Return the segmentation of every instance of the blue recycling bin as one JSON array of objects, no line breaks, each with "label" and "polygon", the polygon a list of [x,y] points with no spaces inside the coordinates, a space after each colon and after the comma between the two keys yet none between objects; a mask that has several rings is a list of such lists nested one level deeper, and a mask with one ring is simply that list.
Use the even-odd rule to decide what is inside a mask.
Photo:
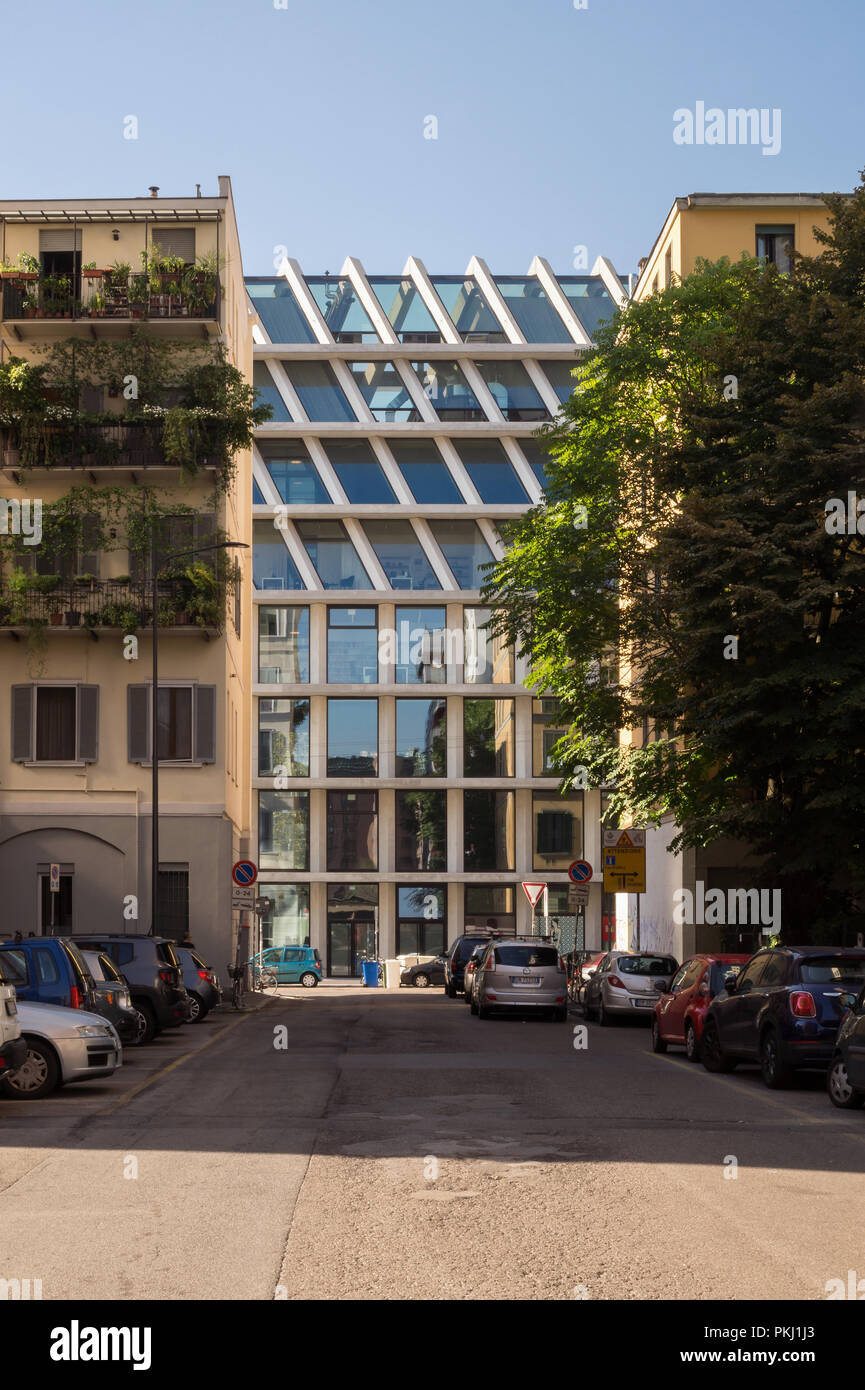
[{"label": "blue recycling bin", "polygon": [[378,963],[375,961],[363,961],[362,966],[363,982],[365,986],[372,987],[378,987]]}]

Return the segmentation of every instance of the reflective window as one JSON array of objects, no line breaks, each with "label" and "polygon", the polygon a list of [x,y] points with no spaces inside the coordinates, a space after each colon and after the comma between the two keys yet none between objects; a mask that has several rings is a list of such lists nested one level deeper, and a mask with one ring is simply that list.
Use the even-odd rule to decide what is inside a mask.
[{"label": "reflective window", "polygon": [[514,869],[515,839],[515,793],[479,789],[464,791],[464,872],[506,871]]},{"label": "reflective window", "polygon": [[310,421],[320,422],[337,421],[348,421],[355,422],[356,418],[342,389],[339,385],[332,368],[328,363],[317,361],[286,361],[283,365]]},{"label": "reflective window", "polygon": [[509,699],[466,698],[463,703],[464,741],[464,777],[508,777],[514,775],[514,701]]},{"label": "reflective window", "polygon": [[552,749],[567,731],[565,726],[561,723],[557,702],[553,699],[535,699],[533,703],[532,725],[533,757],[533,776],[559,776],[552,757]]},{"label": "reflective window", "polygon": [[400,606],[395,611],[395,628],[387,634],[382,633],[381,660],[395,666],[394,679],[396,684],[419,684],[442,683],[446,680],[448,656],[446,648],[446,609],[442,607],[413,608]]},{"label": "reflective window", "polygon": [[389,582],[394,589],[437,589],[441,588],[430,563],[410,522],[406,520],[388,519],[380,521],[364,521],[364,529],[387,576]]},{"label": "reflective window", "polygon": [[376,914],[378,899],[378,884],[337,884],[328,885],[327,920],[327,967],[330,977],[360,977],[362,958],[371,959],[375,957],[379,948]]},{"label": "reflective window", "polygon": [[446,776],[446,702],[445,698],[429,699],[396,699],[396,777]]},{"label": "reflective window", "polygon": [[527,342],[535,343],[572,342],[571,336],[548,297],[537,277],[496,277],[496,284]]},{"label": "reflective window", "polygon": [[515,935],[515,913],[514,888],[508,885],[466,884],[464,894],[465,930],[468,934],[475,928],[482,928],[499,931],[505,934]]},{"label": "reflective window", "polygon": [[360,440],[323,439],[322,443],[349,501],[354,504],[395,504],[397,499],[368,441]]},{"label": "reflective window", "polygon": [[329,699],[328,700],[328,731],[327,776],[375,776],[377,772],[378,750],[378,701],[374,699]]},{"label": "reflective window", "polygon": [[255,477],[253,477],[252,499],[253,505],[267,505],[266,501],[262,494]]},{"label": "reflective window", "polygon": [[305,777],[309,775],[309,730],[310,704],[309,699],[259,698],[258,776],[272,776]]},{"label": "reflective window", "polygon": [[400,341],[405,342],[440,342],[440,334],[436,324],[412,280],[398,277],[378,277],[369,279],[369,283]]},{"label": "reflective window", "polygon": [[258,795],[259,815],[259,833],[258,860],[260,867],[307,871],[309,862],[308,850],[309,840],[309,793],[305,791],[260,791]]},{"label": "reflective window", "polygon": [[403,440],[388,439],[388,444],[415,500],[422,504],[459,504],[465,501],[436,446],[431,440]]},{"label": "reflective window", "polygon": [[420,414],[393,363],[388,361],[352,361],[347,363],[358,387],[375,419],[384,422],[405,422],[420,420]]},{"label": "reflective window", "polygon": [[541,368],[555,391],[559,399],[563,404],[570,399],[576,389],[577,382],[573,374],[576,362],[570,358],[563,361],[547,360],[540,363]]},{"label": "reflective window", "polygon": [[305,607],[258,605],[259,653],[258,682],[278,684],[309,682],[309,609]]},{"label": "reflective window", "polygon": [[446,893],[443,885],[401,885],[397,889],[397,923],[396,952],[397,956],[414,954],[436,956],[443,954],[446,946]]},{"label": "reflective window", "polygon": [[478,607],[464,609],[464,682],[480,684],[512,683],[514,679],[514,658],[513,647],[500,636],[490,632],[487,627],[491,614],[491,609]]},{"label": "reflective window", "polygon": [[275,441],[260,439],[258,445],[260,454],[283,502],[294,504],[328,503],[332,500],[305,446],[298,441]]},{"label": "reflective window", "polygon": [[396,871],[403,872],[422,870],[435,872],[447,870],[446,807],[446,791],[433,790],[397,791],[395,799],[395,822],[396,826],[395,863]]},{"label": "reflective window", "polygon": [[[327,868],[328,872],[376,870],[378,860],[377,793],[373,791],[328,791],[327,796]],[[337,891],[335,885],[329,889],[329,894]]]},{"label": "reflective window", "polygon": [[430,525],[436,540],[442,550],[460,589],[473,590],[481,588],[484,577],[482,566],[493,563],[493,556],[475,521],[446,521],[430,520]]},{"label": "reflective window", "polygon": [[413,361],[411,365],[439,419],[445,421],[485,420],[486,416],[468,383],[458,363],[439,361],[433,362]]},{"label": "reflective window", "polygon": [[500,442],[494,439],[476,441],[458,439],[453,442],[481,498],[484,503],[527,503],[529,499]]},{"label": "reflective window", "polygon": [[336,521],[298,521],[295,525],[324,589],[369,589],[374,588],[362,564],[341,523]]},{"label": "reflective window", "polygon": [[795,230],[793,226],[759,226],[755,227],[756,245],[756,257],[772,263],[783,273],[788,273],[792,270]]},{"label": "reflective window", "polygon": [[518,444],[526,456],[528,462],[542,488],[546,489],[549,483],[548,472],[550,455],[539,440],[533,439],[519,439]]},{"label": "reflective window", "polygon": [[566,869],[573,860],[581,857],[583,850],[583,795],[561,796],[555,793],[535,792],[533,796],[533,868],[538,869]]},{"label": "reflective window", "polygon": [[260,881],[260,885],[256,890],[257,894],[270,900],[272,909],[261,918],[263,948],[309,944],[310,923],[309,918],[309,884],[274,884]]},{"label": "reflective window", "polygon": [[256,394],[256,404],[269,404],[273,410],[272,421],[277,422],[291,422],[291,417],[286,405],[276,386],[266,361],[255,361],[253,368],[253,383]]},{"label": "reflective window", "polygon": [[503,360],[499,362],[480,361],[476,363],[499,408],[509,421],[549,419],[549,413],[528,374],[524,365],[520,362]]},{"label": "reflective window", "polygon": [[505,333],[474,278],[468,277],[435,277],[432,283],[462,338],[465,342],[477,341],[496,342],[505,340]]},{"label": "reflective window", "polygon": [[247,293],[272,343],[311,343],[315,341],[315,336],[303,313],[289,284],[284,278],[246,281]]},{"label": "reflective window", "polygon": [[351,684],[356,683],[376,683],[378,678],[378,647],[377,610],[373,607],[355,609],[343,608],[328,608],[327,678],[329,683]]},{"label": "reflective window", "polygon": [[307,284],[336,342],[378,342],[379,338],[367,313],[361,304],[349,279],[316,277],[307,278]]},{"label": "reflective window", "polygon": [[305,586],[286,546],[282,532],[271,520],[256,520],[253,524],[253,581],[255,589],[264,590],[268,589],[279,590],[294,589],[303,590]]},{"label": "reflective window", "polygon": [[600,278],[572,276],[559,279],[558,283],[587,333],[593,340],[598,326],[602,321],[612,319],[615,312],[615,303]]}]

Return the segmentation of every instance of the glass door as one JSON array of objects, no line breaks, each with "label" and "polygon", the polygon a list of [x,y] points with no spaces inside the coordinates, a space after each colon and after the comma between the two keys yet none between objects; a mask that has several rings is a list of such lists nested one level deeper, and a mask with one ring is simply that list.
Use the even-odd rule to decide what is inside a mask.
[{"label": "glass door", "polygon": [[374,959],[377,951],[377,885],[335,885],[330,890],[332,895],[328,902],[327,943],[327,974],[340,979],[361,976],[361,961],[363,957]]}]

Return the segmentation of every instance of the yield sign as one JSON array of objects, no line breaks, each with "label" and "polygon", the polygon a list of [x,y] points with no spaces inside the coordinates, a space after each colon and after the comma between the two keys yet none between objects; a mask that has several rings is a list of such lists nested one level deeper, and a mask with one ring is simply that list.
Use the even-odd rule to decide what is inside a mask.
[{"label": "yield sign", "polygon": [[531,906],[534,908],[546,886],[546,883],[539,883],[523,882],[522,885]]}]

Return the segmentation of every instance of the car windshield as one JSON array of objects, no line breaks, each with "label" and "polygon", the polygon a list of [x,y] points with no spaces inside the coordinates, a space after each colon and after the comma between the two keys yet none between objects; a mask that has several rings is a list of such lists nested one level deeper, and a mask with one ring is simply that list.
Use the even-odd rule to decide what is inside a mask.
[{"label": "car windshield", "polygon": [[123,978],[116,966],[109,956],[105,954],[101,954],[97,956],[97,963],[102,972],[103,978],[123,983]]},{"label": "car windshield", "polygon": [[865,982],[865,956],[861,957],[842,957],[810,958],[799,963],[802,983],[855,985],[857,989]]},{"label": "car windshield", "polygon": [[196,968],[206,970],[209,968],[195,953],[190,951],[189,954],[192,961]]},{"label": "car windshield", "polygon": [[469,939],[460,943],[456,958],[458,961],[466,961],[474,952],[475,948],[479,945],[485,945],[489,944],[487,939],[480,942],[476,939]]},{"label": "car windshield", "polygon": [[725,987],[725,981],[730,975],[738,976],[743,967],[741,963],[727,963],[713,962],[709,980],[712,997],[722,992]]},{"label": "car windshield", "polygon": [[496,965],[512,966],[521,968],[534,967],[553,967],[557,965],[558,954],[555,948],[511,945],[497,947],[494,953]]},{"label": "car windshield", "polygon": [[63,941],[61,945],[69,957],[80,983],[93,983],[89,967],[80,950],[69,942]]},{"label": "car windshield", "polygon": [[676,963],[672,958],[654,955],[635,955],[620,958],[615,961],[614,967],[617,972],[642,976],[660,976],[673,974],[676,969]]},{"label": "car windshield", "polygon": [[84,951],[83,957],[89,968],[93,979],[98,982],[106,979],[106,974],[99,957],[98,953]]},{"label": "car windshield", "polygon": [[180,969],[180,962],[174,951],[172,944],[168,941],[163,941],[157,944],[157,951],[164,962],[171,966]]}]

